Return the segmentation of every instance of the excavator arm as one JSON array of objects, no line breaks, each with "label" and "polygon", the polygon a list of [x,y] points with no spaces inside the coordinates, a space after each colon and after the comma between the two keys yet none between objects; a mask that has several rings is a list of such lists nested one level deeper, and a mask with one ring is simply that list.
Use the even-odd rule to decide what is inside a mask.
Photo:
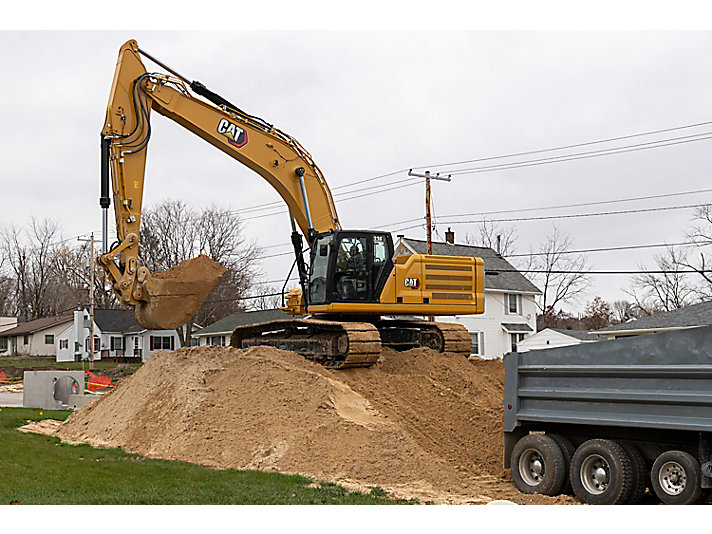
[{"label": "excavator arm", "polygon": [[[151,134],[150,113],[154,111],[171,119],[257,173],[273,186],[288,206],[293,229],[292,238],[303,284],[306,279],[304,261],[301,257],[301,238],[296,230],[297,225],[309,242],[320,232],[341,229],[331,193],[321,172],[309,154],[295,139],[255,116],[249,115],[195,81],[191,82],[140,49],[133,39],[121,46],[113,81],[102,134],[102,187],[100,206],[107,211],[111,202],[109,187],[110,181],[117,229],[117,241],[110,249],[106,246],[98,260],[108,274],[114,290],[123,304],[134,306],[137,321],[146,328],[176,328],[192,317],[212,289],[217,285],[225,269],[205,257],[197,258],[175,267],[177,276],[151,272],[139,263],[138,253],[147,147]],[[171,74],[148,73],[141,59],[142,54],[167,69]],[[210,101],[196,97],[193,92]]]}]

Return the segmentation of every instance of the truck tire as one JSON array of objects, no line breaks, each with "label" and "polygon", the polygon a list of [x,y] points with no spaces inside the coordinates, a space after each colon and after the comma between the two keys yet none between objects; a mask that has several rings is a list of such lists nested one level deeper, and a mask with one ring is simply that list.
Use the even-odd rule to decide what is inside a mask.
[{"label": "truck tire", "polygon": [[649,484],[649,473],[647,465],[641,452],[633,445],[629,443],[621,441],[616,442],[625,449],[630,459],[632,470],[632,487],[631,492],[626,504],[639,504],[643,499],[647,488]]},{"label": "truck tire", "polygon": [[664,452],[655,460],[651,472],[651,484],[653,489],[662,502],[673,505],[693,504],[698,503],[704,492],[700,486],[701,478],[701,471],[699,463],[691,454],[683,451],[672,450]]},{"label": "truck tire", "polygon": [[626,451],[616,442],[604,439],[594,439],[584,442],[576,451],[572,459],[570,474],[571,483],[576,496],[585,503],[606,505],[621,504],[627,501],[630,496],[633,481],[631,461]]},{"label": "truck tire", "polygon": [[566,474],[564,483],[561,490],[561,494],[571,495],[574,493],[571,485],[569,476],[571,461],[576,448],[568,438],[559,434],[548,434],[559,446],[562,451],[564,458]]},{"label": "truck tire", "polygon": [[554,496],[559,494],[564,483],[566,475],[564,455],[557,443],[551,437],[541,434],[531,434],[523,437],[514,446],[511,459],[511,470],[513,479],[516,486],[521,492],[529,494],[540,493],[545,495]]}]

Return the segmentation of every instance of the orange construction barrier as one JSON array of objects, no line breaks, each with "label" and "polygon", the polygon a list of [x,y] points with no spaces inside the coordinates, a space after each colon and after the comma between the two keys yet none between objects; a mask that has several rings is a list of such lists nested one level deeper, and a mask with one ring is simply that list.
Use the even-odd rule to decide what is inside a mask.
[{"label": "orange construction barrier", "polygon": [[90,371],[85,371],[87,378],[87,388],[91,391],[103,388],[110,387],[114,387],[115,385],[112,379],[108,376],[104,376],[96,375]]}]

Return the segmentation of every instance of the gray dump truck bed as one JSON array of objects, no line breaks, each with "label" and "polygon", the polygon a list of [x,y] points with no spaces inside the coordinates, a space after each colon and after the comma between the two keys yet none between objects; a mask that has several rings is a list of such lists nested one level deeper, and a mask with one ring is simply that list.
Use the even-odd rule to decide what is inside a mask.
[{"label": "gray dump truck bed", "polygon": [[510,432],[523,423],[539,421],[629,427],[657,428],[712,432],[712,326],[694,329],[522,353],[512,353],[505,356],[504,432]]}]

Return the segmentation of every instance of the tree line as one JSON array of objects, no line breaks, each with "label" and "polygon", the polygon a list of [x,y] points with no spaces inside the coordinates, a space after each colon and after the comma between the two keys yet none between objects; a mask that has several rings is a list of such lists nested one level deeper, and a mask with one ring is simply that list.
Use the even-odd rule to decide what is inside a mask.
[{"label": "tree line", "polygon": [[[99,253],[100,238],[96,239],[97,248],[92,253],[88,240],[64,239],[60,226],[55,220],[33,218],[26,227],[9,226],[0,228],[0,315],[13,316],[28,320],[67,313],[79,307],[89,307],[92,268],[94,272],[94,307],[108,309],[121,308],[103,270],[94,260]],[[232,211],[212,206],[202,209],[194,209],[179,201],[167,200],[144,211],[139,249],[139,261],[153,271],[165,270],[185,260],[204,254],[228,269],[220,282],[185,328],[178,330],[182,343],[186,343],[195,324],[204,326],[246,308],[245,297],[261,293],[257,282],[262,251],[255,243],[246,240],[239,216]],[[268,306],[274,303],[267,298],[256,299],[257,305]]]}]

